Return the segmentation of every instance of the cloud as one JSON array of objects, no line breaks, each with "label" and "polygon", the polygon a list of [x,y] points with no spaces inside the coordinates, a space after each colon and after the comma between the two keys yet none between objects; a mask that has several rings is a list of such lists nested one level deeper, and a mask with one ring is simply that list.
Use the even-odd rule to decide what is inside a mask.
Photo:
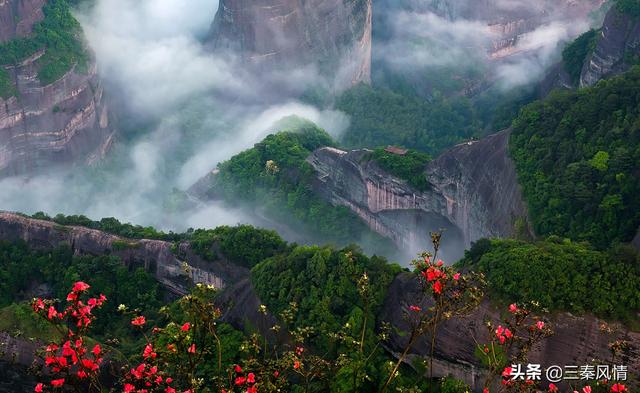
[{"label": "cloud", "polygon": [[376,60],[385,63],[397,72],[428,75],[429,67],[448,67],[454,69],[476,67],[487,72],[487,76],[500,86],[507,88],[529,83],[542,77],[545,69],[558,59],[562,44],[570,40],[589,28],[589,13],[601,6],[604,0],[586,0],[577,3],[565,0],[496,0],[489,2],[471,2],[459,0],[451,0],[444,2],[420,2],[408,0],[403,2],[389,4],[378,11],[378,19],[383,30],[381,42],[376,43]]}]

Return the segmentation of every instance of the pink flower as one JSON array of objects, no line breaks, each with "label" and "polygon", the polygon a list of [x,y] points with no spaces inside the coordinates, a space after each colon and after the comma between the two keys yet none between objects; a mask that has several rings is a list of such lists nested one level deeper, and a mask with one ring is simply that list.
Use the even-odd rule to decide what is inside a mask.
[{"label": "pink flower", "polygon": [[138,316],[131,321],[131,324],[135,326],[143,326],[146,322],[146,320],[144,316]]},{"label": "pink flower", "polygon": [[498,337],[502,335],[503,335],[504,331],[504,329],[500,324],[497,329],[495,331],[496,336],[498,336]]},{"label": "pink flower", "polygon": [[516,313],[518,310],[517,306],[514,302],[513,304],[510,304],[509,308],[509,312],[514,313]]},{"label": "pink flower", "polygon": [[420,312],[421,310],[422,309],[418,306],[412,305],[408,308],[412,311],[416,312]]},{"label": "pink flower", "polygon": [[253,373],[249,373],[247,377],[247,382],[250,383],[255,383],[255,374]]},{"label": "pink flower", "polygon": [[627,389],[625,385],[618,383],[615,384],[611,386],[611,392],[616,393],[622,393],[627,391]]},{"label": "pink flower", "polygon": [[34,390],[36,393],[40,393],[43,392],[43,385],[42,383],[38,383],[35,387]]},{"label": "pink flower", "polygon": [[72,291],[77,292],[83,292],[90,288],[91,287],[87,284],[81,281],[75,282],[72,288]]},{"label": "pink flower", "polygon": [[509,339],[511,339],[513,336],[512,332],[507,328],[504,332],[504,336]]},{"label": "pink flower", "polygon": [[440,281],[436,281],[433,285],[433,291],[437,294],[441,294],[442,292],[442,285]]},{"label": "pink flower", "polygon": [[135,387],[134,385],[128,383],[124,385],[124,390],[123,388],[124,393],[129,393],[134,392],[136,388]]},{"label": "pink flower", "polygon": [[59,378],[61,379],[52,380],[51,382],[51,386],[55,388],[61,387],[64,385],[65,379],[63,378]]},{"label": "pink flower", "polygon": [[453,275],[453,279],[456,281],[458,281],[460,277],[460,273],[456,273]]},{"label": "pink flower", "polygon": [[235,365],[234,367],[234,371],[237,373],[242,373],[243,371],[243,370],[240,365]]},{"label": "pink flower", "polygon": [[193,344],[189,347],[188,352],[194,354],[196,353],[196,346],[197,345]]},{"label": "pink flower", "polygon": [[543,330],[543,329],[545,325],[546,324],[542,321],[538,321],[536,325],[536,326],[538,330]]},{"label": "pink flower", "polygon": [[554,393],[558,392],[558,388],[555,384],[551,383],[550,383],[548,388],[549,392]]},{"label": "pink flower", "polygon": [[585,388],[584,386],[582,390],[583,392],[584,393],[591,393],[592,391],[592,390],[591,386],[585,386]]}]

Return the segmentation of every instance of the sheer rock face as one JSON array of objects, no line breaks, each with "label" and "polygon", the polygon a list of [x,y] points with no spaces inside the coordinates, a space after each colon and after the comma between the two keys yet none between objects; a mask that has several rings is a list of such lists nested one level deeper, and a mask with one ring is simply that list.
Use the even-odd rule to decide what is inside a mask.
[{"label": "sheer rock face", "polygon": [[[103,88],[97,73],[95,62],[90,61],[86,72],[78,72],[74,68],[58,80],[48,85],[43,85],[38,78],[38,67],[37,60],[45,53],[42,51],[14,66],[4,66],[15,86],[17,93],[14,97],[0,98],[0,177],[30,172],[55,164],[82,161],[89,164],[103,157],[113,141],[114,131],[108,106],[103,96]],[[5,0],[5,4],[15,8],[25,4],[37,4],[30,0]],[[40,8],[43,2],[37,3]]]},{"label": "sheer rock face", "polygon": [[5,42],[17,37],[24,37],[30,34],[34,24],[40,21],[44,18],[42,7],[47,0],[0,0],[0,43]]},{"label": "sheer rock face", "polygon": [[231,50],[240,54],[245,62],[258,66],[262,69],[277,69],[310,65],[316,65],[322,74],[334,77],[343,88],[359,82],[369,82],[371,70],[371,31],[372,5],[370,0],[222,0],[212,26],[209,41],[214,50]]},{"label": "sheer rock face", "polygon": [[[640,333],[634,332],[616,324],[611,325],[615,330],[611,335],[600,330],[602,321],[590,315],[577,316],[567,313],[558,313],[552,316],[551,324],[554,334],[543,341],[540,346],[531,352],[527,363],[541,364],[544,368],[553,365],[563,366],[567,365],[610,364],[611,354],[607,345],[617,339],[629,341],[632,347],[631,352],[618,358],[614,363],[627,365],[629,370],[640,369]],[[451,375],[464,381],[477,391],[481,390],[484,382],[485,371],[474,353],[475,346],[474,338],[482,343],[489,341],[484,320],[499,321],[501,311],[492,306],[488,300],[469,316],[450,320],[442,324],[438,331],[435,349],[434,376],[442,376]],[[387,293],[380,319],[388,322],[401,331],[409,330],[404,312],[410,305],[418,305],[425,309],[429,305],[415,299],[422,299],[420,284],[412,273],[401,273],[392,283]],[[430,334],[417,341],[410,352],[410,358],[414,356],[428,357],[430,352]],[[408,335],[401,337],[392,328],[393,333],[387,347],[389,351],[395,354],[401,353],[407,343]]]},{"label": "sheer rock face", "polygon": [[223,260],[212,262],[203,260],[195,254],[188,243],[183,242],[174,250],[170,242],[143,239],[139,240],[127,239],[101,231],[77,226],[62,226],[50,221],[38,220],[7,212],[0,212],[0,240],[14,241],[24,241],[32,248],[46,250],[65,244],[70,246],[75,253],[85,255],[113,255],[121,258],[124,263],[131,266],[140,266],[155,276],[158,281],[177,296],[186,294],[190,285],[197,283],[209,284],[221,288],[240,280],[248,275],[248,270]]},{"label": "sheer rock face", "polygon": [[629,69],[631,65],[628,62],[630,58],[640,55],[640,19],[620,13],[614,5],[607,14],[602,28],[601,35],[595,49],[592,54],[588,56],[583,67],[580,80],[580,87],[593,85],[602,79],[619,74]]},{"label": "sheer rock face", "polygon": [[593,11],[599,8],[606,1],[602,0],[536,0],[532,1],[516,0],[511,1],[489,0],[477,0],[473,1],[463,0],[387,0],[376,6],[376,21],[385,17],[384,13],[391,11],[403,11],[423,13],[431,12],[441,17],[451,20],[466,20],[486,23],[488,31],[492,37],[491,42],[487,50],[489,57],[496,60],[505,58],[518,53],[517,44],[535,30],[554,21],[571,24],[580,19],[584,19]]},{"label": "sheer rock face", "polygon": [[[458,145],[427,165],[425,175],[429,183],[429,190],[422,192],[414,189],[405,182],[388,174],[372,161],[366,159],[367,150],[359,150],[348,152],[332,148],[322,148],[314,152],[307,160],[316,170],[317,176],[314,186],[315,190],[332,204],[348,207],[368,223],[373,230],[392,239],[402,248],[418,251],[423,245],[427,232],[441,228],[449,229],[444,239],[449,238],[454,248],[461,249],[459,242],[468,247],[470,243],[484,237],[505,237],[513,234],[515,221],[519,218],[526,219],[527,213],[517,181],[514,164],[508,155],[508,140],[511,131],[507,130],[478,141]],[[451,259],[462,255],[447,255]]]}]

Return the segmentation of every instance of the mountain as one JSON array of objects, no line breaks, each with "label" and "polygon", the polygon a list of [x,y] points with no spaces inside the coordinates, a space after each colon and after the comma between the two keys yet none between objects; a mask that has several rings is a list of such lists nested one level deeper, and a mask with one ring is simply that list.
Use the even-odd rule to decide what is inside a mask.
[{"label": "mountain", "polygon": [[300,2],[295,0],[222,0],[212,26],[208,41],[213,50],[231,50],[239,54],[246,63],[256,66],[262,70],[273,70],[283,67],[290,69],[301,66],[316,65],[322,75],[336,78],[337,86],[344,88],[360,82],[369,82],[371,70],[371,54],[372,4],[371,0],[325,0]]},{"label": "mountain", "polygon": [[314,168],[316,177],[313,187],[316,193],[335,206],[346,206],[365,221],[371,229],[393,240],[400,249],[408,249],[414,254],[424,247],[428,232],[446,228],[443,246],[443,251],[448,260],[455,260],[461,257],[461,250],[483,237],[507,237],[516,235],[516,224],[526,224],[527,212],[517,181],[514,164],[508,154],[508,142],[511,131],[507,130],[481,140],[461,144],[447,151],[418,171],[417,176],[426,178],[426,187],[421,192],[406,181],[391,174],[370,158],[370,150],[345,151],[327,147],[316,150],[306,159]]},{"label": "mountain", "polygon": [[105,155],[114,138],[114,130],[108,104],[103,95],[103,89],[92,54],[84,45],[81,28],[70,13],[66,0],[33,1],[9,0],[0,3],[0,110],[0,176],[31,172],[55,163],[74,162],[92,163]]}]

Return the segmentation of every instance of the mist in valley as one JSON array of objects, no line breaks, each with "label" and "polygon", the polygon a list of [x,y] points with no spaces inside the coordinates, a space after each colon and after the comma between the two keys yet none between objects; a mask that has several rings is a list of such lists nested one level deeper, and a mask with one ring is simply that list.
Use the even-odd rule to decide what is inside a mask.
[{"label": "mist in valley", "polygon": [[[215,168],[217,164],[252,146],[274,131],[274,124],[283,117],[294,115],[313,121],[338,141],[351,121],[346,114],[332,109],[331,103],[318,107],[298,99],[311,89],[336,93],[334,80],[321,75],[313,64],[288,72],[254,72],[244,68],[235,53],[212,53],[204,44],[218,5],[214,0],[99,0],[75,11],[89,44],[95,53],[109,100],[117,108],[119,136],[105,160],[88,167],[80,163],[70,167],[53,168],[45,173],[0,179],[0,205],[3,209],[31,214],[41,210],[49,214],[83,214],[93,219],[115,217],[124,222],[154,226],[161,230],[181,232],[191,227],[204,228],[245,223],[277,229],[288,241],[313,242],[291,223],[276,223],[258,214],[259,207],[232,206],[221,202],[202,202],[186,193],[195,182]],[[390,10],[384,23],[384,38],[375,48],[374,62],[383,63],[395,73],[429,72],[432,68],[453,67],[472,53],[481,60],[482,67],[495,67],[491,82],[507,89],[540,79],[545,68],[558,58],[560,45],[589,27],[589,21],[550,20],[521,39],[515,49],[521,55],[492,63],[485,53],[478,53],[477,48],[490,48],[495,37],[484,21],[444,15],[428,10],[405,8]],[[462,241],[447,241],[447,248],[462,250]],[[407,257],[390,250],[389,256],[397,259]]]}]

